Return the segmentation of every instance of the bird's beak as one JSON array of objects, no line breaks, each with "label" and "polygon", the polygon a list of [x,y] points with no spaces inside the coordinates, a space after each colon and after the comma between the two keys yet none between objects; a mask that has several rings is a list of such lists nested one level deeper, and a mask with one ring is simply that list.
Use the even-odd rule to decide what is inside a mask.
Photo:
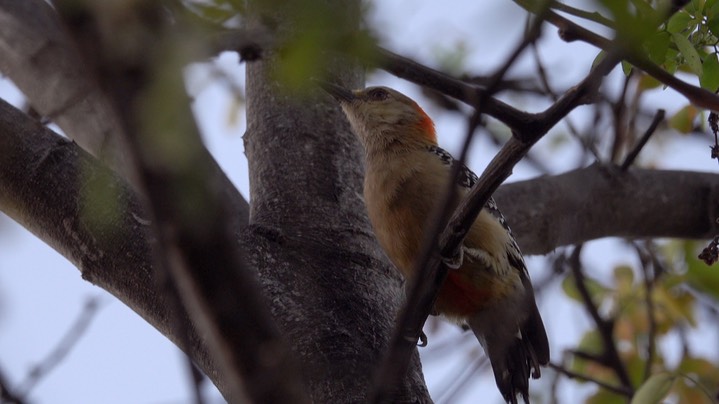
[{"label": "bird's beak", "polygon": [[341,103],[347,102],[351,102],[356,99],[355,94],[351,91],[345,88],[330,82],[325,81],[321,80],[316,80],[321,87],[338,101]]}]

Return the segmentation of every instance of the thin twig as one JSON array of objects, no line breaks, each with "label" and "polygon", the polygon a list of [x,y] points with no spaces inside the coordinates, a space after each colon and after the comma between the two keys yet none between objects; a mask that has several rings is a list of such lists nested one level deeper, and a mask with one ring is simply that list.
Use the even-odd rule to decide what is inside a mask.
[{"label": "thin twig", "polygon": [[35,386],[38,383],[52,371],[55,367],[61,363],[78,343],[85,334],[88,328],[96,316],[102,305],[99,297],[90,297],[86,301],[80,313],[75,321],[52,351],[38,364],[32,367],[25,379],[17,390],[20,397],[27,397]]},{"label": "thin twig", "polygon": [[436,401],[436,403],[454,403],[458,401],[456,397],[459,392],[463,391],[462,387],[475,378],[474,377],[489,366],[489,361],[486,356],[473,360],[471,365],[463,369],[460,374],[456,376],[450,386],[445,389]]},{"label": "thin twig", "polygon": [[654,250],[652,245],[648,242],[643,248],[636,246],[641,260],[645,289],[645,303],[647,307],[648,326],[647,337],[648,341],[647,348],[647,357],[645,365],[643,381],[646,381],[651,375],[651,371],[655,355],[655,351],[657,327],[656,313],[653,297],[653,291],[657,280],[664,272],[664,267]]},{"label": "thin twig", "polygon": [[[532,48],[538,75],[541,83],[546,92],[555,103],[560,97],[555,93],[550,84],[548,76],[544,67],[544,65],[540,57],[538,48],[535,42],[532,47]],[[588,140],[583,138],[570,119],[566,116],[565,123],[569,129],[569,133],[576,138],[580,142],[582,146],[592,154],[597,162],[601,161],[600,155],[594,142]]]},{"label": "thin twig", "polygon": [[[477,86],[455,78],[444,73],[421,64],[408,58],[401,56],[379,46],[377,50],[379,67],[395,76],[432,89],[452,97],[469,105],[474,105],[479,97],[483,97],[486,92],[483,87]],[[528,126],[533,121],[532,114],[521,111],[497,99],[488,97],[484,102],[484,108],[482,112],[497,119],[512,129],[519,130]]]},{"label": "thin twig", "polygon": [[[642,264],[642,271],[644,280],[645,292],[645,302],[647,310],[648,325],[647,340],[647,356],[644,369],[643,380],[645,381],[650,377],[654,358],[656,330],[657,324],[656,326],[655,310],[652,295],[654,284],[654,279],[650,273],[649,265],[650,265],[648,258],[641,258]],[[640,258],[642,254],[640,251]]]},{"label": "thin twig", "polygon": [[5,377],[3,372],[0,369],[0,403],[7,404],[23,404],[26,402],[10,388],[9,383]]},{"label": "thin twig", "polygon": [[[608,52],[622,52],[622,57],[633,65],[642,70],[662,83],[678,92],[688,99],[691,103],[698,107],[711,110],[719,110],[719,96],[702,88],[689,84],[677,78],[652,62],[640,53],[625,49],[625,44],[610,40],[590,31],[551,11],[546,11],[546,20],[560,29],[560,36],[567,42],[578,40],[588,43]],[[531,12],[532,8],[522,0],[514,0],[515,3]],[[689,1],[676,1],[672,11]]]},{"label": "thin twig", "polygon": [[615,28],[615,24],[614,21],[604,16],[600,13],[596,11],[590,12],[567,5],[558,1],[552,1],[551,5],[550,7],[568,14],[588,20],[592,21],[605,26],[609,28]]},{"label": "thin twig", "polygon": [[625,366],[620,357],[613,340],[613,324],[603,319],[599,313],[597,305],[594,303],[586,285],[581,263],[580,256],[582,245],[580,244],[574,250],[568,261],[571,269],[574,276],[575,284],[585,307],[594,321],[598,331],[602,339],[604,351],[602,358],[606,360],[606,364],[613,370],[626,390],[633,392],[633,387]]},{"label": "thin twig", "polygon": [[[552,173],[552,170],[539,158],[531,151],[524,156],[523,160],[527,165],[532,167],[542,175],[548,175]],[[500,133],[496,131],[485,128],[486,129],[493,144],[499,148],[503,144],[504,140]]]},{"label": "thin twig", "polygon": [[631,72],[630,75],[624,77],[621,93],[616,102],[610,104],[614,119],[614,137],[609,159],[613,163],[615,162],[620,151],[626,140],[628,130],[625,125],[626,100],[627,94],[632,77]]},{"label": "thin twig", "polygon": [[622,171],[626,171],[631,165],[635,160],[638,155],[642,149],[646,144],[650,138],[655,132],[658,126],[665,117],[665,110],[659,109],[650,125],[644,133],[633,149],[626,157],[620,168]]},{"label": "thin twig", "polygon": [[598,354],[590,352],[579,350],[570,349],[570,350],[566,351],[577,357],[585,360],[592,361],[603,366],[608,367],[610,366],[606,357],[606,355],[602,354]]},{"label": "thin twig", "polygon": [[202,387],[205,377],[201,371],[194,364],[189,356],[183,354],[186,364],[186,368],[190,374],[191,381],[192,381],[191,385],[192,401],[195,404],[204,404],[205,401],[202,394]]},{"label": "thin twig", "polygon": [[609,384],[600,380],[592,378],[592,377],[574,372],[560,365],[553,363],[549,363],[548,366],[558,372],[563,374],[572,379],[577,379],[593,383],[607,390],[626,397],[633,397],[633,391],[621,386],[617,386]]}]

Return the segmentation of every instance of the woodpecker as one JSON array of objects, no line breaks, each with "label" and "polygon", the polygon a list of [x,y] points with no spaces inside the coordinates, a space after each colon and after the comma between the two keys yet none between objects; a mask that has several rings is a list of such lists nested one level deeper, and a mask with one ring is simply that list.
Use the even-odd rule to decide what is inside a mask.
[{"label": "woodpecker", "polygon": [[[365,158],[364,198],[370,220],[377,238],[387,255],[407,280],[413,278],[414,259],[419,255],[424,232],[441,195],[447,188],[452,166],[458,164],[449,153],[438,146],[434,123],[415,101],[393,89],[380,86],[352,91],[332,83],[320,82],[323,88],[337,100],[364,148]],[[461,248],[461,261],[456,269],[450,269],[436,301],[434,312],[471,329],[491,362],[497,386],[506,401],[515,404],[519,394],[527,404],[529,377],[539,378],[541,366],[549,362],[549,346],[543,323],[535,302],[533,290],[522,254],[504,217],[494,201],[490,199],[472,225]],[[465,196],[477,181],[477,176],[462,164],[456,186],[460,196]]]}]

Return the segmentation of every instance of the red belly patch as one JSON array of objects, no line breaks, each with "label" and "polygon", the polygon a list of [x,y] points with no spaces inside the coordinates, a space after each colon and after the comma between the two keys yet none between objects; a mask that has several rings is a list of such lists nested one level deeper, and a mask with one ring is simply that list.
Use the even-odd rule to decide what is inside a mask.
[{"label": "red belly patch", "polygon": [[451,316],[458,316],[465,317],[475,313],[485,307],[486,303],[491,299],[493,295],[490,284],[483,285],[486,287],[478,287],[460,272],[450,270],[446,279],[439,293],[438,299],[436,303],[436,307],[439,312]]}]

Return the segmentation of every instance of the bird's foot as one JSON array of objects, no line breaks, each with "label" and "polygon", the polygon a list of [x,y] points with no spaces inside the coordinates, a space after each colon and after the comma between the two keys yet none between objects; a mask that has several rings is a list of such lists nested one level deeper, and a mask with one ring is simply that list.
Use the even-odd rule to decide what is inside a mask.
[{"label": "bird's foot", "polygon": [[443,263],[450,269],[456,270],[460,268],[463,262],[464,256],[464,247],[461,245],[452,257],[442,257]]}]

